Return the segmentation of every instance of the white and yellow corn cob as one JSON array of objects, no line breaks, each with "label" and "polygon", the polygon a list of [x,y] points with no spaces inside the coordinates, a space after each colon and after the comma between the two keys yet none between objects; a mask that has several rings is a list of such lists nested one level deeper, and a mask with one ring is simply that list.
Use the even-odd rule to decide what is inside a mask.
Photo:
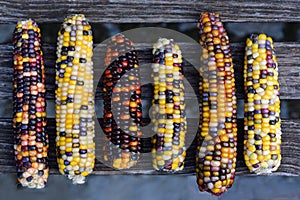
[{"label": "white and yellow corn cob", "polygon": [[273,44],[272,38],[264,34],[253,34],[247,39],[246,43],[244,69],[244,79],[246,95],[245,104],[245,114],[244,121],[245,129],[244,152],[245,163],[251,172],[259,173],[270,173],[277,170],[281,161],[280,144],[281,146],[280,107],[278,74],[278,66]]},{"label": "white and yellow corn cob", "polygon": [[153,45],[153,62],[152,67],[153,71],[152,75],[154,82],[154,93],[152,119],[154,125],[153,130],[156,135],[152,138],[153,148],[152,146],[153,166],[155,170],[174,171],[182,170],[184,167],[184,161],[186,153],[185,145],[185,137],[187,126],[185,110],[183,77],[182,64],[182,56],[179,47],[172,39],[161,38]]},{"label": "white and yellow corn cob", "polygon": [[94,126],[94,103],[93,80],[93,64],[92,60],[93,40],[91,27],[87,21],[84,15],[79,14],[67,17],[61,27],[58,34],[57,49],[56,74],[56,121],[57,135],[56,139],[57,159],[60,173],[66,175],[72,180],[74,184],[80,184],[85,182],[85,177],[90,174],[93,170],[95,159]]}]

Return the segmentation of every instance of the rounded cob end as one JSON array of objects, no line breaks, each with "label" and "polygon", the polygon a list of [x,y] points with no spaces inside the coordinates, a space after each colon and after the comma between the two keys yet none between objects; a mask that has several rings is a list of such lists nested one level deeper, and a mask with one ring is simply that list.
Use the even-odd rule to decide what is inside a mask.
[{"label": "rounded cob end", "polygon": [[71,179],[73,184],[84,184],[86,180],[86,177],[82,175],[69,175],[68,178]]},{"label": "rounded cob end", "polygon": [[44,188],[46,185],[47,179],[48,177],[46,176],[42,177],[36,174],[31,176],[32,178],[33,179],[29,182],[28,183],[28,179],[22,178],[23,179],[18,179],[20,183],[23,187],[33,188],[40,189]]}]

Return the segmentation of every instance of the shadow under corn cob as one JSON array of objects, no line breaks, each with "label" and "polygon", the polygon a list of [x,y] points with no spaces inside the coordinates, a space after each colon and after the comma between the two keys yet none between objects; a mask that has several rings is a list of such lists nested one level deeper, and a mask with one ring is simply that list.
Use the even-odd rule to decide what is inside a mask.
[{"label": "shadow under corn cob", "polygon": [[142,133],[140,129],[140,125],[142,121],[142,104],[141,97],[140,76],[138,58],[132,42],[127,38],[121,34],[118,34],[110,39],[107,46],[105,61],[105,67],[107,67],[101,79],[101,83],[103,86],[104,112],[103,127],[107,140],[103,146],[104,154],[104,160],[110,163],[115,169],[124,169],[129,168],[135,165],[139,158],[139,153],[141,150],[141,138]]},{"label": "shadow under corn cob", "polygon": [[56,134],[56,147],[57,159],[60,173],[65,175],[72,180],[74,184],[81,184],[85,182],[85,177],[90,174],[93,170],[95,160],[94,125],[94,102],[93,79],[93,64],[92,59],[93,51],[92,30],[84,15],[79,14],[67,17],[61,27],[58,33],[56,71]]},{"label": "shadow under corn cob", "polygon": [[14,146],[18,180],[22,185],[31,188],[43,188],[47,181],[49,168],[48,167],[48,136],[46,130],[46,123],[45,80],[43,55],[41,47],[41,35],[37,23],[30,19],[28,20],[18,22],[13,35],[13,65],[13,131],[15,139],[15,144]]},{"label": "shadow under corn cob", "polygon": [[154,82],[154,94],[152,115],[152,121],[154,124],[153,130],[156,135],[152,139],[153,148],[152,146],[153,167],[157,170],[172,171],[182,170],[184,167],[184,161],[186,153],[184,143],[185,145],[185,137],[187,126],[185,110],[183,76],[181,52],[178,45],[173,42],[175,41],[164,38],[160,38],[153,46],[153,62],[152,67],[153,71],[152,75]]},{"label": "shadow under corn cob", "polygon": [[281,161],[280,146],[281,142],[280,111],[279,86],[278,77],[278,66],[272,39],[264,34],[252,34],[246,41],[244,69],[244,81],[246,94],[245,105],[245,113],[244,122],[245,126],[244,155],[246,165],[250,170],[250,171],[258,174],[263,173],[270,173],[277,170]]},{"label": "shadow under corn cob", "polygon": [[236,159],[237,132],[236,119],[236,107],[235,86],[233,66],[229,44],[229,39],[218,14],[204,12],[201,16],[198,22],[197,26],[199,30],[200,38],[200,43],[203,48],[201,57],[202,65],[200,68],[200,75],[202,78],[199,85],[200,95],[200,120],[198,136],[198,143],[196,159],[196,168],[197,182],[200,190],[209,192],[215,195],[220,195],[228,190],[233,184],[235,175]]}]

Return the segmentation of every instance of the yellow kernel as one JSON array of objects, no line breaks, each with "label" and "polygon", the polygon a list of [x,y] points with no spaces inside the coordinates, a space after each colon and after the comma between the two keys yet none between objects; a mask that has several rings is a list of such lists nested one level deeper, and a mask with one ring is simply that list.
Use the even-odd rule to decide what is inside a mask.
[{"label": "yellow kernel", "polygon": [[259,40],[266,40],[267,38],[268,37],[264,34],[259,34],[258,37]]},{"label": "yellow kernel", "polygon": [[86,171],[85,171],[81,173],[82,176],[86,176],[90,173]]}]

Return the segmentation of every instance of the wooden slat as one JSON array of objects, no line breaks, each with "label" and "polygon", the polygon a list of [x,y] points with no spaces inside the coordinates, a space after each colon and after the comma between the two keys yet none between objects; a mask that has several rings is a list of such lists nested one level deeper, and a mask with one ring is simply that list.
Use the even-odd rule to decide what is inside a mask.
[{"label": "wooden slat", "polygon": [[[300,54],[300,42],[293,43],[279,42],[275,44],[279,65],[279,80],[281,87],[281,99],[300,99],[300,73],[299,69],[300,65],[298,58]],[[12,99],[12,58],[11,56],[12,46],[4,44],[1,44],[0,49],[0,97],[4,99]],[[183,53],[184,58],[187,58],[184,62],[184,71],[186,79],[188,80],[195,91],[197,90],[199,77],[197,72],[199,60],[199,51],[194,51],[195,47],[195,44],[185,43],[179,43]],[[44,52],[46,75],[47,99],[54,99],[55,63],[55,44],[44,44],[43,48]],[[238,99],[244,99],[243,76],[243,64],[244,44],[240,43],[232,43],[232,47],[236,81],[237,95]],[[152,68],[148,65],[151,61],[151,48],[152,44],[144,43],[137,43],[136,46],[138,50],[141,67],[141,78],[144,84],[152,82],[151,81],[150,73]],[[94,50],[95,74],[99,76],[97,80],[99,79],[103,68],[102,64],[105,47],[103,44],[96,44]],[[101,92],[99,86],[96,93],[96,99],[101,99]],[[194,92],[190,93],[186,93],[187,98],[194,98]],[[195,67],[190,64],[191,62]]]},{"label": "wooden slat", "polygon": [[76,1],[64,0],[48,1],[28,0],[30,1],[14,0],[10,1],[0,0],[0,23],[14,23],[20,19],[33,18],[40,22],[62,22],[64,17],[68,14],[83,13],[89,18],[91,22],[111,23],[146,23],[169,22],[195,22],[201,12],[205,11],[218,12],[221,14],[223,20],[229,22],[262,22],[279,21],[283,22],[300,21],[300,14],[299,16],[300,5],[298,0],[290,0],[286,1],[276,0],[269,1],[257,0],[243,0],[239,1],[229,0],[219,1],[203,0],[199,1],[189,0],[179,0],[175,1],[159,0],[144,1],[136,0],[131,1],[121,0],[114,0],[86,1],[82,0]]},{"label": "wooden slat", "polygon": [[[283,132],[282,141],[282,163],[277,172],[273,173],[273,175],[300,175],[300,162],[299,158],[300,154],[300,120],[282,120],[282,127]],[[131,169],[123,171],[114,170],[101,162],[101,135],[100,131],[96,131],[96,140],[97,144],[96,157],[97,159],[94,174],[168,174],[163,172],[157,172],[152,169],[150,149],[150,142],[149,138],[143,139],[143,152],[137,165]],[[1,119],[0,122],[0,173],[15,173],[13,149],[13,139],[11,119]],[[55,155],[55,123],[54,119],[48,119],[48,130],[50,142],[49,162],[50,168],[50,172],[54,174],[58,173]],[[238,152],[237,175],[250,175],[250,174],[245,166],[243,159],[243,120],[238,120],[239,133],[238,134]],[[194,141],[191,145],[187,146],[188,148],[185,164],[185,169],[177,174],[191,174],[195,173],[195,152],[196,146]],[[187,136],[187,141],[192,141],[196,134],[196,132],[191,131]],[[197,125],[197,123],[189,123],[189,127]]]}]

